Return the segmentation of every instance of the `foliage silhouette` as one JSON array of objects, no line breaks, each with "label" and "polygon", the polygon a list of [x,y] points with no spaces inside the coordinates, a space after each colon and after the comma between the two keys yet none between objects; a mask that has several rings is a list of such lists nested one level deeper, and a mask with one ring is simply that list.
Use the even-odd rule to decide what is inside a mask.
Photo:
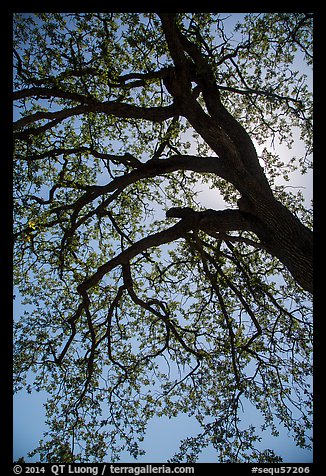
[{"label": "foliage silhouette", "polygon": [[[311,41],[312,15],[301,13],[248,14],[229,32],[223,15],[208,13],[41,13],[14,15],[14,92],[15,110],[14,139],[15,283],[28,307],[15,325],[15,388],[42,389],[50,393],[46,406],[48,431],[32,455],[39,454],[41,461],[57,462],[117,460],[124,449],[136,458],[143,453],[141,445],[148,422],[154,415],[173,417],[182,412],[195,417],[202,427],[200,434],[184,439],[171,462],[196,462],[203,447],[215,447],[220,462],[270,462],[281,461],[272,449],[260,450],[261,429],[270,429],[275,436],[283,424],[300,447],[308,447],[311,411],[310,378],[311,370],[312,219],[301,192],[287,189],[286,183],[294,169],[304,173],[311,167],[312,139],[311,96],[304,76],[293,69],[298,53],[309,68],[312,60]],[[257,146],[272,141],[292,146],[295,129],[300,131],[306,156],[285,160],[266,147],[258,157]],[[265,424],[257,430],[240,410],[250,402],[261,413]],[[204,209],[198,197],[200,186],[216,191],[216,209]]]}]

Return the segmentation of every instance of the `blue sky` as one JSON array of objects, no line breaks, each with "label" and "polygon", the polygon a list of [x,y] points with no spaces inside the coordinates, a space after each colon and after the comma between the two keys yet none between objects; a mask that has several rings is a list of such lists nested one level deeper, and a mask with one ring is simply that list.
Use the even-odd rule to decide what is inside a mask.
[{"label": "blue sky", "polygon": [[[43,406],[47,395],[43,392],[29,394],[23,390],[14,397],[14,459],[24,456],[28,462],[27,453],[34,449],[46,428],[44,421],[46,416]],[[149,424],[146,438],[143,446],[146,451],[146,455],[138,459],[139,462],[166,462],[178,449],[178,445],[182,439],[199,431],[198,423],[192,418],[184,415],[170,420],[165,417],[152,419]],[[288,436],[286,430],[279,428],[280,436],[276,438],[267,435],[262,444],[262,449],[269,447],[274,449],[276,453],[283,457],[284,462],[307,463],[312,462],[312,451],[297,448],[294,443]],[[297,173],[289,183],[292,186],[304,187],[303,190],[308,202],[312,196],[312,174],[302,176]],[[216,192],[200,187],[204,190],[201,195],[202,204],[214,208],[219,208],[216,198]],[[205,449],[198,462],[216,462],[216,453],[211,449]],[[14,315],[17,319],[23,311],[18,294],[14,304]],[[252,418],[252,423],[257,425],[258,419],[257,414],[251,409],[247,407],[245,419]],[[136,462],[127,454],[123,454],[120,462]],[[230,19],[230,25],[237,22],[239,17],[235,14]],[[300,152],[300,146],[296,146],[297,148],[292,151],[291,156]]]},{"label": "blue sky", "polygon": [[[46,401],[47,395],[44,391],[28,393],[24,390],[14,396],[13,449],[14,461],[23,455],[26,461],[38,461],[37,456],[31,459],[27,457],[27,453],[35,448],[46,430],[45,419],[45,410],[43,406]],[[149,422],[146,436],[142,447],[147,453],[136,461],[142,463],[152,462],[163,463],[173,456],[178,449],[182,439],[195,435],[200,432],[200,427],[195,418],[183,414],[175,418],[155,417]],[[268,432],[264,432],[262,442],[257,446],[262,450],[270,448],[283,458],[283,462],[304,463],[312,463],[312,451],[297,448],[285,429],[279,426],[280,434],[278,438],[271,436]],[[245,423],[259,426],[263,422],[261,417],[251,405],[245,405],[243,416]],[[213,448],[207,448],[201,453],[198,463],[217,463],[217,455]],[[16,293],[14,304],[14,315],[18,316],[25,309],[21,306],[19,293]],[[137,462],[126,452],[121,454],[121,463]],[[107,461],[111,461],[109,453]]]},{"label": "blue sky", "polygon": [[[31,460],[27,459],[27,452],[34,449],[46,428],[44,423],[45,415],[43,405],[47,395],[43,392],[29,394],[23,391],[16,395],[14,401],[14,459],[24,456],[27,461],[37,461],[37,456]],[[172,419],[165,417],[151,419],[143,447],[147,454],[139,458],[137,462],[166,462],[177,450],[181,440],[186,437],[195,434],[199,429],[197,422],[185,414]],[[294,442],[289,439],[286,431],[279,428],[281,435],[277,438],[269,436],[264,438],[265,447],[273,448],[277,454],[283,457],[284,462],[307,463],[312,462],[312,452],[308,450],[303,450],[295,446]],[[216,463],[216,452],[211,449],[205,449],[197,462]],[[121,455],[121,462],[136,462],[130,455],[125,453]],[[252,418],[257,422],[257,416],[252,411]],[[246,412],[246,420],[248,417],[248,412]]]}]

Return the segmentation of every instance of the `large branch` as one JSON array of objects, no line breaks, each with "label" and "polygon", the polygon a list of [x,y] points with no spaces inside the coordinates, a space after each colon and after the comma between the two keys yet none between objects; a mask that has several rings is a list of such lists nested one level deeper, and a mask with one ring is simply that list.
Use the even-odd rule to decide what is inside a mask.
[{"label": "large branch", "polygon": [[[201,136],[210,147],[220,156],[227,158],[231,167],[239,169],[244,165],[241,162],[239,150],[237,146],[237,141],[234,141],[225,130],[224,124],[220,117],[217,117],[216,111],[221,109],[218,89],[216,88],[214,76],[208,63],[194,45],[193,46],[189,40],[185,40],[178,27],[175,20],[175,14],[159,14],[162,23],[162,27],[166,40],[175,68],[170,68],[170,72],[163,80],[168,92],[174,97],[178,104],[180,110],[180,114],[187,118],[191,125]],[[193,95],[191,88],[191,81],[195,81],[201,90],[206,103],[208,114],[201,106]],[[196,71],[202,71],[198,77]]]},{"label": "large branch", "polygon": [[100,102],[89,96],[88,96],[79,93],[68,91],[63,90],[56,87],[33,86],[35,87],[25,88],[13,92],[13,100],[17,100],[35,97],[38,98],[59,98],[71,100],[83,103],[98,104]]},{"label": "large branch", "polygon": [[99,267],[96,273],[79,285],[77,289],[80,294],[82,294],[90,288],[96,286],[99,281],[108,273],[117,266],[126,264],[137,255],[145,251],[150,248],[154,247],[177,240],[193,227],[189,220],[181,220],[179,223],[167,229],[144,238],[137,242],[103,265]]},{"label": "large branch", "polygon": [[[19,100],[33,97],[42,98],[61,98],[89,104],[100,104],[100,101],[89,95],[81,94],[76,92],[64,90],[54,84],[63,76],[63,74],[57,77],[47,78],[43,81],[38,81],[32,80],[39,85],[21,89],[13,92],[13,100]],[[121,75],[115,79],[115,83],[109,82],[109,86],[117,88],[127,89],[146,84],[146,80],[163,79],[166,74],[166,68],[161,68],[160,70],[147,72],[148,73],[130,73]],[[88,68],[84,70],[70,72],[71,75],[76,76],[82,76],[88,74],[94,76],[104,73],[94,68]],[[50,86],[44,86],[45,82],[55,83]],[[127,82],[131,80],[137,80],[130,83]],[[69,72],[66,73],[69,77]]]},{"label": "large branch", "polygon": [[202,173],[213,173],[225,179],[229,178],[227,169],[222,158],[214,157],[201,157],[190,155],[173,155],[166,159],[152,159],[141,165],[136,169],[129,173],[116,178],[106,185],[94,187],[97,190],[102,192],[109,192],[121,187],[125,187],[137,181],[145,178],[149,178],[177,171],[190,171]]},{"label": "large branch", "polygon": [[[202,173],[213,173],[227,180],[229,178],[228,173],[228,169],[221,158],[213,157],[201,157],[186,155],[174,155],[166,159],[152,159],[143,164],[139,165],[135,170],[121,176],[117,177],[107,184],[103,185],[97,185],[89,186],[86,192],[74,203],[64,208],[73,208],[78,211],[82,209],[84,205],[107,193],[124,190],[127,186],[137,182],[139,180],[167,174],[177,171],[192,171]],[[104,158],[118,160],[119,156],[106,154]],[[121,162],[125,161],[123,155]],[[134,158],[134,162],[138,159]]]},{"label": "large branch", "polygon": [[76,147],[70,148],[57,147],[48,150],[39,154],[24,156],[17,153],[14,159],[26,160],[27,161],[42,160],[48,157],[56,157],[61,155],[68,156],[74,154],[88,154],[106,161],[112,160],[110,161],[114,162],[119,163],[136,168],[143,164],[138,159],[130,154],[126,153],[123,156],[119,155],[109,154],[101,152],[87,146],[80,146]]},{"label": "large branch", "polygon": [[[235,169],[231,181],[241,193],[245,194],[245,184],[252,180],[264,195],[272,198],[272,193],[267,180],[259,163],[257,153],[249,135],[239,122],[227,111],[220,98],[220,94],[212,68],[198,46],[193,43],[182,33],[175,20],[175,14],[160,14],[163,29],[172,59],[175,65],[175,74],[171,74],[165,78],[165,84],[170,93],[178,100],[181,113],[216,153],[228,159],[230,168]],[[189,87],[190,81],[195,81],[202,93],[207,109],[208,115],[192,95]]]},{"label": "large branch", "polygon": [[105,275],[118,266],[126,264],[139,254],[151,248],[174,241],[185,236],[188,231],[201,229],[210,232],[241,230],[254,231],[255,227],[245,215],[238,210],[224,210],[220,211],[212,210],[208,210],[201,212],[196,212],[191,209],[172,208],[167,214],[168,217],[181,217],[182,219],[175,225],[165,230],[148,236],[140,240],[103,265],[89,278],[79,285],[77,289],[80,295],[92,287],[96,286]]},{"label": "large branch", "polygon": [[[130,156],[133,160],[131,161],[137,168],[131,172],[119,177],[117,177],[107,184],[102,186],[90,186],[82,196],[73,204],[69,205],[73,212],[71,218],[71,226],[66,231],[62,240],[62,247],[68,237],[71,237],[76,230],[91,217],[95,215],[110,215],[106,208],[127,186],[140,180],[181,170],[187,170],[205,173],[213,173],[222,177],[226,176],[222,159],[214,157],[202,158],[195,156],[172,156],[167,159],[153,159],[143,164],[134,157]],[[84,206],[92,201],[108,192],[114,192],[99,205],[78,220],[79,213]],[[119,156],[107,154],[105,154],[106,159],[110,159],[119,160]],[[120,157],[121,162],[128,160],[128,153],[124,156]],[[32,198],[42,201],[37,196]],[[52,212],[57,211],[60,207],[52,210]],[[227,227],[227,231],[233,229]]]},{"label": "large branch", "polygon": [[161,20],[162,26],[163,31],[167,42],[170,53],[174,63],[179,75],[184,75],[183,80],[186,76],[188,72],[187,69],[187,59],[184,51],[181,45],[176,24],[176,13],[158,13]]},{"label": "large branch", "polygon": [[185,207],[175,207],[167,210],[167,217],[173,217],[191,221],[195,224],[195,226],[202,230],[210,233],[234,231],[250,231],[257,232],[259,226],[253,221],[253,217],[250,217],[239,210],[230,209],[222,210],[217,210],[209,209],[202,211],[194,211],[193,209]]},{"label": "large branch", "polygon": [[142,239],[100,267],[95,274],[79,285],[77,289],[81,295],[90,288],[97,285],[104,275],[120,265],[124,265],[136,256],[150,248],[171,242],[186,236],[187,232],[191,230],[202,230],[209,234],[224,233],[230,231],[249,231],[255,233],[261,241],[263,247],[272,255],[278,258],[288,269],[298,283],[306,290],[312,293],[312,281],[311,252],[309,240],[310,236],[303,236],[299,243],[288,243],[286,246],[291,248],[292,254],[285,252],[287,248],[278,242],[288,240],[277,233],[277,238],[272,234],[266,234],[266,225],[254,216],[240,210],[208,210],[197,212],[189,208],[172,208],[167,213],[168,217],[182,218],[179,222],[172,227]]},{"label": "large branch", "polygon": [[35,135],[70,117],[83,114],[96,113],[102,113],[122,118],[141,119],[148,120],[154,122],[160,122],[173,117],[177,114],[177,108],[175,104],[163,107],[143,107],[112,101],[108,101],[102,103],[92,102],[88,104],[84,104],[69,108],[65,108],[61,110],[52,112],[44,111],[37,112],[18,120],[14,123],[14,131],[43,119],[48,119],[52,121],[38,128],[34,128],[26,129],[21,132],[16,134],[17,137],[23,137],[30,134]]}]

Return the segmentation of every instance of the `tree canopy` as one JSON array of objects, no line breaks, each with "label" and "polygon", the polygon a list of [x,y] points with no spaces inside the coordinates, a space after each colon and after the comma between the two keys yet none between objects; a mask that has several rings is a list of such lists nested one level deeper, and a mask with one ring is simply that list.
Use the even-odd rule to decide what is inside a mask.
[{"label": "tree canopy", "polygon": [[[312,101],[306,73],[312,65],[312,15],[307,13],[268,13],[240,15],[231,30],[225,13],[34,13],[14,15],[14,281],[26,307],[15,323],[15,389],[44,390],[50,395],[46,405],[48,431],[35,450],[42,462],[117,461],[122,450],[139,457],[147,424],[153,416],[175,417],[182,412],[197,419],[202,431],[183,440],[170,462],[195,462],[205,446],[216,448],[216,462],[280,462],[272,448],[262,448],[259,443],[264,429],[277,436],[280,426],[286,428],[299,447],[308,447],[311,424],[312,278],[312,213],[301,191],[290,182],[293,170],[304,175],[311,167],[312,143]],[[282,143],[290,150],[295,140],[303,144],[302,157],[281,156],[270,145]],[[264,423],[256,429],[241,410],[251,404],[261,415]],[[201,188],[215,195],[213,208],[206,208],[201,201]]]}]

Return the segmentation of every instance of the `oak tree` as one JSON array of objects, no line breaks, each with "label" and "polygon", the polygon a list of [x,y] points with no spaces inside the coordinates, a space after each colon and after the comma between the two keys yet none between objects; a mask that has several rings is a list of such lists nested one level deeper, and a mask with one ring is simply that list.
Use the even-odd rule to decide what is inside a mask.
[{"label": "oak tree", "polygon": [[[14,15],[14,195],[15,283],[26,308],[15,322],[15,389],[44,390],[50,395],[46,405],[48,431],[35,450],[42,461],[117,461],[122,450],[139,457],[147,424],[153,416],[172,417],[184,413],[197,419],[201,431],[183,440],[170,462],[194,462],[205,447],[216,448],[216,462],[267,462],[280,460],[273,450],[259,444],[264,429],[277,436],[280,426],[285,427],[298,446],[308,447],[311,422],[311,372],[312,216],[302,192],[289,183],[293,171],[303,174],[311,167],[312,139],[311,95],[306,74],[312,63],[312,15],[308,13],[272,13],[239,15],[232,26],[224,13],[35,13]],[[302,142],[304,151],[301,157],[280,156],[270,145],[282,143],[290,149],[294,140]],[[255,407],[264,422],[256,428],[242,409]],[[201,190],[211,190],[212,208],[203,206]]]}]

